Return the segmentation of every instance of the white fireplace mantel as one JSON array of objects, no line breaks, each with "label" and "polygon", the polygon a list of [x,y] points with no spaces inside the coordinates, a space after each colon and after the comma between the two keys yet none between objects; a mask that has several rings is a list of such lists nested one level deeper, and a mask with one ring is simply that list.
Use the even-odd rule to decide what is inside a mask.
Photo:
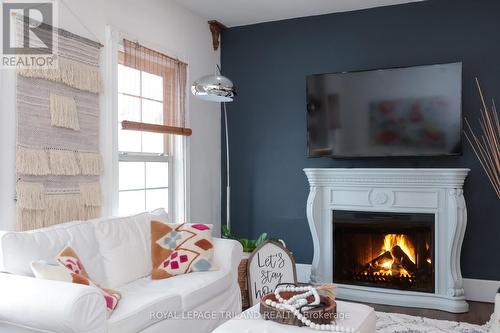
[{"label": "white fireplace mantel", "polygon": [[304,169],[310,185],[310,192],[307,203],[307,216],[312,236],[314,248],[311,276],[311,283],[333,282],[333,210],[412,213],[430,213],[435,215],[434,233],[435,237],[435,293],[429,293],[341,284],[337,288],[337,296],[340,298],[366,302],[404,306],[432,308],[458,313],[468,311],[468,305],[465,300],[460,264],[460,253],[466,225],[467,216],[463,190],[463,183],[470,169],[365,169],[323,168],[319,169]]}]

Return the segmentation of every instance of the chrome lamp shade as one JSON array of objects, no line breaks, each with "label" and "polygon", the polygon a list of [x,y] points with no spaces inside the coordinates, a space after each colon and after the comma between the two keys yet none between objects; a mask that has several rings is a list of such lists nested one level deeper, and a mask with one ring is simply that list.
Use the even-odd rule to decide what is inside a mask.
[{"label": "chrome lamp shade", "polygon": [[220,75],[211,74],[202,77],[194,82],[191,87],[191,92],[197,97],[204,100],[215,102],[232,102],[233,98],[236,94],[235,88],[231,80],[224,76]]}]

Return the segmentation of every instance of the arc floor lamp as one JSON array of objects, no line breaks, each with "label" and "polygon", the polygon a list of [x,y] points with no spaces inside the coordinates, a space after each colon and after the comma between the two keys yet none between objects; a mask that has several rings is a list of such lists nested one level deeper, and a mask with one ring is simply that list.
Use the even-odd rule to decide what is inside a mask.
[{"label": "arc floor lamp", "polygon": [[214,102],[221,102],[223,106],[223,113],[225,129],[226,167],[226,225],[229,232],[231,230],[230,225],[230,171],[229,148],[229,143],[228,126],[226,102],[232,102],[233,98],[236,94],[236,90],[231,80],[221,74],[220,66],[217,66],[219,74],[212,74],[201,77],[192,84],[191,89],[192,94],[203,100]]}]

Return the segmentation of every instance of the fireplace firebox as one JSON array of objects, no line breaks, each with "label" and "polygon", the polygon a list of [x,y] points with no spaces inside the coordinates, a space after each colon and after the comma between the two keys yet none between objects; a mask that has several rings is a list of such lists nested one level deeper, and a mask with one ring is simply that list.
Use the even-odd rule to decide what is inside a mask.
[{"label": "fireplace firebox", "polygon": [[434,272],[434,214],[416,213],[364,212],[336,210],[333,214],[333,280],[337,283],[387,288],[433,293],[435,289]]}]

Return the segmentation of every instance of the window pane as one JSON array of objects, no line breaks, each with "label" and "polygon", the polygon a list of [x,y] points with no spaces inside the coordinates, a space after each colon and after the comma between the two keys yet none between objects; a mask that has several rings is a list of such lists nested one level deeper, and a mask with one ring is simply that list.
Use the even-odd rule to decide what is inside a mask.
[{"label": "window pane", "polygon": [[163,103],[147,100],[142,100],[142,121],[146,123],[152,123],[162,125],[163,123]]},{"label": "window pane", "polygon": [[144,189],[139,191],[131,191],[119,192],[119,211],[120,215],[130,215],[139,213],[145,211],[145,193]]},{"label": "window pane", "polygon": [[144,162],[119,162],[119,190],[144,189],[145,187],[145,177],[144,173],[145,171],[145,167]]},{"label": "window pane", "polygon": [[164,135],[160,133],[141,132],[142,134],[142,152],[153,153],[160,153],[158,154],[164,153]]},{"label": "window pane", "polygon": [[152,74],[146,72],[142,72],[142,96],[144,97],[153,99],[161,101],[163,100],[163,78],[160,76]]},{"label": "window pane", "polygon": [[118,137],[118,147],[119,151],[130,152],[141,152],[141,132],[128,130],[122,130],[119,124]]},{"label": "window pane", "polygon": [[137,121],[141,121],[140,98],[128,96],[120,94],[118,96],[118,117],[120,122],[123,120]]},{"label": "window pane", "polygon": [[140,71],[137,70],[130,67],[118,64],[118,92],[130,94],[140,96]]},{"label": "window pane", "polygon": [[166,211],[168,211],[168,189],[156,189],[154,190],[146,190],[146,210],[152,210],[158,208],[165,208]]},{"label": "window pane", "polygon": [[164,162],[147,162],[146,165],[146,188],[168,187],[168,163]]}]

